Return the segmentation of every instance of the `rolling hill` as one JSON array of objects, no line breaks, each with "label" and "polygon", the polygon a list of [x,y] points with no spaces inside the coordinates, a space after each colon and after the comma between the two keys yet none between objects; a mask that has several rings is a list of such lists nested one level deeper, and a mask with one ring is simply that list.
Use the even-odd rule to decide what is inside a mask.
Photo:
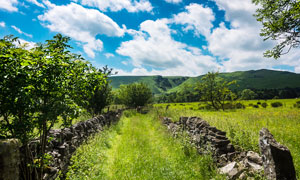
[{"label": "rolling hill", "polygon": [[[291,88],[300,88],[300,74],[284,71],[278,71],[262,69],[263,70],[240,71],[229,73],[220,73],[221,77],[228,81],[237,80],[237,85],[231,89],[241,90],[249,88],[262,89],[280,89],[288,87]],[[154,94],[168,93],[173,92],[179,91],[183,88],[187,86],[191,88],[195,86],[197,82],[201,81],[202,76],[194,77],[167,76],[118,76],[110,77],[111,83],[113,89],[118,89],[120,85],[124,84],[128,84],[136,82],[142,82],[148,85],[151,89]]]}]

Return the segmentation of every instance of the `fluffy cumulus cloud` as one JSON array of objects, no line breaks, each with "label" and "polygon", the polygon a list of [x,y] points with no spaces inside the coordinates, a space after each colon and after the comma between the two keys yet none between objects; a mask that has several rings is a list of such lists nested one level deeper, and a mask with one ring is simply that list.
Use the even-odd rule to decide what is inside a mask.
[{"label": "fluffy cumulus cloud", "polygon": [[13,25],[11,27],[20,34],[22,34],[28,37],[32,38],[33,36],[30,34],[24,32],[19,28]]},{"label": "fluffy cumulus cloud", "polygon": [[272,59],[268,59],[263,57],[263,52],[270,49],[274,46],[274,42],[270,41],[264,41],[262,37],[258,34],[260,33],[261,25],[258,23],[253,15],[255,12],[256,6],[252,4],[251,0],[242,0],[244,1],[236,0],[231,1],[223,0],[215,0],[215,1],[219,8],[225,11],[225,16],[226,20],[230,22],[231,26],[230,28],[225,27],[224,23],[221,23],[219,27],[214,29],[212,33],[207,36],[208,44],[208,49],[214,56],[218,56],[223,62],[222,71],[227,71],[248,70],[253,69],[272,68],[273,66],[284,65],[289,65],[288,61],[284,59],[276,61]]},{"label": "fluffy cumulus cloud", "polygon": [[169,3],[177,4],[183,1],[181,0],[164,0]]},{"label": "fluffy cumulus cloud", "polygon": [[0,27],[4,27],[3,28],[6,26],[5,22],[1,21],[3,22],[0,22]]},{"label": "fluffy cumulus cloud", "polygon": [[2,9],[10,12],[14,12],[18,11],[18,8],[15,6],[19,3],[18,2],[17,0],[1,0],[0,3],[0,9]]},{"label": "fluffy cumulus cloud", "polygon": [[[120,71],[120,74],[143,74],[182,75],[187,75],[194,76],[208,71],[209,70],[216,70],[218,66],[213,57],[202,55],[201,50],[195,47],[188,46],[188,45],[174,40],[171,35],[171,30],[168,25],[169,21],[168,19],[161,19],[154,21],[148,20],[141,23],[139,31],[135,33],[133,40],[123,42],[116,52],[121,55],[131,57],[132,63],[135,67],[131,73]],[[144,66],[152,68],[150,71],[146,70]]]},{"label": "fluffy cumulus cloud", "polygon": [[102,11],[108,11],[106,10],[115,11],[119,11],[123,9],[125,9],[129,12],[133,12],[144,11],[148,12],[152,11],[153,8],[151,4],[148,0],[138,0],[140,1],[134,0],[76,0],[76,2],[78,1],[83,5],[89,6],[91,7],[95,7],[101,10]]},{"label": "fluffy cumulus cloud", "polygon": [[198,36],[202,35],[207,36],[210,34],[210,29],[214,27],[213,26],[212,21],[215,21],[215,17],[212,10],[210,8],[206,8],[199,4],[191,4],[185,7],[186,12],[182,12],[178,14],[173,16],[172,22],[183,25],[184,26],[183,30],[185,31],[189,31],[189,30],[193,31],[196,36]]},{"label": "fluffy cumulus cloud", "polygon": [[90,57],[95,58],[95,51],[101,51],[103,47],[103,43],[100,39],[96,39],[96,35],[101,34],[112,37],[120,37],[124,35],[124,30],[115,22],[111,18],[100,12],[98,10],[85,8],[80,5],[73,3],[66,5],[59,6],[52,4],[48,1],[45,2],[49,9],[42,15],[38,16],[38,19],[43,22],[43,25],[48,28],[52,31],[61,33],[68,36],[77,41],[81,43],[86,54]]}]

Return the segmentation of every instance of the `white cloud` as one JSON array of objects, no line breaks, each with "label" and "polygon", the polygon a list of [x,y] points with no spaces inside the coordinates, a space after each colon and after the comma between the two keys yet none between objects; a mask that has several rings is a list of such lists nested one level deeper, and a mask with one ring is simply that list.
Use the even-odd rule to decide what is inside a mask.
[{"label": "white cloud", "polygon": [[13,25],[11,27],[15,30],[20,34],[23,34],[28,37],[32,38],[33,36],[30,34],[24,32],[19,28]]},{"label": "white cloud", "polygon": [[186,11],[187,12],[182,12],[176,15],[175,14],[173,18],[171,21],[174,23],[184,25],[183,31],[190,31],[188,30],[194,31],[195,36],[200,36],[200,34],[207,36],[210,34],[210,30],[213,26],[212,21],[216,20],[215,19],[213,12],[210,8],[203,7],[203,5],[197,4],[191,4],[185,7]]},{"label": "white cloud", "polygon": [[36,47],[36,43],[31,41],[27,41],[23,39],[18,39],[18,40],[15,44],[20,47],[22,47],[28,50],[29,50]]},{"label": "white cloud", "polygon": [[11,12],[15,12],[19,10],[18,9],[16,6],[18,4],[18,0],[1,0],[0,3],[0,9],[3,9]]},{"label": "white cloud", "polygon": [[[207,37],[208,43],[208,49],[214,56],[218,56],[222,61],[223,66],[221,70],[226,72],[241,70],[247,70],[267,68],[270,69],[274,66],[285,65],[289,65],[291,61],[295,61],[296,60],[285,60],[281,60],[275,61],[274,59],[270,59],[263,57],[263,53],[268,49],[270,49],[274,46],[274,42],[270,41],[263,41],[263,38],[259,35],[261,27],[260,23],[256,21],[255,17],[253,15],[255,12],[256,7],[252,4],[251,0],[242,0],[244,1],[236,0],[231,1],[225,0],[215,0],[220,9],[223,9],[225,12],[226,21],[230,21],[231,27],[229,28],[225,27],[224,23],[221,23],[219,27],[213,30],[213,32]],[[298,58],[297,61],[300,65]]]},{"label": "white cloud", "polygon": [[[201,50],[195,47],[192,47],[180,42],[173,40],[171,36],[171,30],[168,26],[168,19],[161,19],[155,21],[149,20],[145,21],[140,25],[140,29],[139,33],[135,33],[134,39],[129,41],[123,42],[119,48],[117,49],[117,53],[124,56],[128,56],[131,58],[132,62],[135,67],[131,73],[136,74],[146,74],[151,75],[151,74],[174,75],[186,75],[195,76],[206,72],[210,70],[215,70],[219,67],[214,58],[209,56],[202,55]],[[147,71],[144,66],[152,67],[152,71]]]},{"label": "white cloud", "polygon": [[181,0],[164,0],[169,3],[177,4],[183,1]]},{"label": "white cloud", "polygon": [[41,3],[40,3],[36,0],[27,0],[27,1],[36,5],[40,7],[45,8],[45,6]]},{"label": "white cloud", "polygon": [[42,15],[38,16],[38,19],[43,22],[43,25],[50,29],[52,31],[61,33],[68,36],[77,41],[81,42],[81,43],[86,54],[90,57],[95,58],[95,51],[101,51],[103,47],[103,41],[96,39],[96,35],[101,34],[106,35],[112,37],[120,37],[124,35],[124,30],[119,27],[117,23],[112,20],[111,18],[100,12],[98,10],[85,8],[77,4],[73,3],[66,5],[59,6],[52,4],[48,1],[43,2],[48,6],[49,10]]},{"label": "white cloud", "polygon": [[115,56],[114,54],[110,53],[106,53],[104,54],[107,59],[108,59]]},{"label": "white cloud", "polygon": [[3,28],[6,26],[5,22],[1,21],[3,22],[0,22],[0,27],[4,27]]},{"label": "white cloud", "polygon": [[256,9],[258,7],[254,5],[251,0],[230,0],[232,1],[224,0],[214,0],[218,6],[218,7],[226,12],[225,16],[226,20],[231,22],[232,26],[236,28],[238,27],[245,26],[258,26],[258,24],[256,20],[253,15],[254,14]]},{"label": "white cloud", "polygon": [[129,12],[133,12],[144,11],[148,12],[152,11],[153,8],[151,4],[148,0],[138,0],[140,1],[134,0],[75,0],[80,2],[82,5],[86,5],[91,7],[95,7],[101,10],[102,11],[107,11],[108,9],[111,11],[119,11],[123,9],[125,9]]}]

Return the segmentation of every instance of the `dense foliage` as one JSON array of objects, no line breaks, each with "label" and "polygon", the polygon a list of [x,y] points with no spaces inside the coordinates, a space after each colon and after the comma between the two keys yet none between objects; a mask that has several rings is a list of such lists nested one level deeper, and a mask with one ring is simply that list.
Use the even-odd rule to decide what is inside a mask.
[{"label": "dense foliage", "polygon": [[218,76],[220,74],[217,72],[209,72],[203,77],[201,82],[199,82],[197,89],[198,89],[200,94],[201,94],[201,100],[205,101],[208,105],[212,107],[216,110],[222,109],[224,110],[225,109],[225,105],[227,100],[232,100],[235,98],[235,94],[229,89],[229,86],[236,82],[232,81],[233,82],[228,82]]},{"label": "dense foliage", "polygon": [[265,36],[265,40],[270,39],[275,40],[279,43],[272,49],[265,52],[265,57],[272,57],[276,59],[280,57],[280,56],[289,52],[291,48],[299,47],[300,41],[299,42],[300,34],[299,30],[300,26],[300,0],[253,0],[254,3],[260,7],[256,12],[255,16],[257,17],[257,20],[261,22],[263,26],[261,33],[261,36]]},{"label": "dense foliage", "polygon": [[255,92],[249,89],[244,89],[241,93],[241,98],[239,99],[245,100],[249,100],[256,99],[257,95]]},{"label": "dense foliage", "polygon": [[[95,68],[78,55],[72,53],[67,49],[71,47],[67,44],[70,38],[57,34],[52,40],[48,40],[43,44],[39,44],[34,48],[29,50],[20,45],[17,38],[10,36],[0,39],[0,105],[0,138],[19,138],[24,146],[33,137],[40,137],[41,160],[38,166],[43,167],[43,161],[48,132],[58,120],[58,117],[62,117],[65,125],[71,124],[72,119],[77,118],[81,109],[85,109],[97,115],[108,102],[106,100],[110,90],[108,86],[107,77],[111,71],[103,70],[99,70]],[[103,96],[101,100],[105,100],[100,106],[93,101],[100,96]],[[40,178],[43,172],[43,168],[40,168]],[[32,174],[28,172],[28,176]],[[31,177],[24,177],[26,179]]]},{"label": "dense foliage", "polygon": [[149,87],[143,83],[132,83],[134,84],[125,85],[121,85],[119,90],[118,91],[117,95],[118,101],[122,104],[126,105],[127,107],[131,107],[135,108],[139,106],[143,106],[150,102],[152,97],[152,93]]}]

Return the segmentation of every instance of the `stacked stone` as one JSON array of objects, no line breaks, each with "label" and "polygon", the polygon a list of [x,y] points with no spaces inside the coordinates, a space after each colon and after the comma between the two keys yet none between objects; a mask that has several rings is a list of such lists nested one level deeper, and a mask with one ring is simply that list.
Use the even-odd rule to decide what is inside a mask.
[{"label": "stacked stone", "polygon": [[167,125],[169,130],[173,132],[173,134],[177,134],[179,129],[184,130],[188,133],[191,138],[192,141],[201,152],[203,152],[203,150],[207,150],[211,152],[216,156],[222,156],[220,155],[231,153],[235,151],[234,147],[230,142],[226,136],[226,132],[220,130],[215,127],[210,126],[207,122],[198,117],[180,117],[180,120],[174,123],[168,118],[164,118],[164,124],[166,124]]},{"label": "stacked stone", "polygon": [[262,156],[265,176],[270,180],[280,179],[281,180],[297,180],[296,175],[295,168],[293,163],[293,159],[290,152],[288,148],[282,145],[275,140],[273,136],[269,131],[268,129],[264,128],[260,131],[260,135],[259,144]]},{"label": "stacked stone", "polygon": [[236,151],[234,147],[231,143],[226,136],[226,132],[220,130],[215,127],[209,125],[209,123],[205,121],[198,117],[180,117],[180,120],[176,122],[172,122],[171,118],[163,118],[163,123],[168,126],[169,131],[173,132],[173,135],[178,136],[179,133],[184,131],[188,133],[192,143],[195,144],[197,149],[200,154],[207,153],[207,152],[212,153],[215,161],[220,168],[220,173],[225,174],[231,179],[243,179],[248,178],[245,176],[253,175],[262,171],[262,161],[260,156],[256,153],[251,151],[247,152],[240,152]]},{"label": "stacked stone", "polygon": [[[59,170],[63,174],[67,172],[68,166],[72,155],[81,144],[89,137],[97,132],[102,131],[104,126],[108,126],[119,119],[121,115],[121,111],[116,112],[110,112],[93,118],[86,121],[75,124],[68,128],[54,130],[50,130],[48,139],[50,140],[46,147],[46,153],[52,156],[51,163],[49,167],[46,171],[43,179],[55,179],[58,175]],[[30,142],[29,147],[33,157],[37,157],[39,153],[39,140],[34,140]]]}]

